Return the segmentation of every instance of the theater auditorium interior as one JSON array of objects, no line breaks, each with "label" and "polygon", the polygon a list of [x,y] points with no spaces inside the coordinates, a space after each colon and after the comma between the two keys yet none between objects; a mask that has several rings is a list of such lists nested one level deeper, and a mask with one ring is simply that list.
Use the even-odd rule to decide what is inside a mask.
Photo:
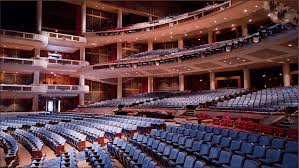
[{"label": "theater auditorium interior", "polygon": [[298,101],[299,97],[298,78],[298,0],[220,0],[154,1],[68,0],[40,0],[22,1],[0,0],[0,48],[0,168],[206,168],[298,168]]}]

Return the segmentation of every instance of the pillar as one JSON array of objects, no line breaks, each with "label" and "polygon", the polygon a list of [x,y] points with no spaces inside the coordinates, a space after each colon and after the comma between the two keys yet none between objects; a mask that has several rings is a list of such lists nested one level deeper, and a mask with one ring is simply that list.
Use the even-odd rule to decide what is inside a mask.
[{"label": "pillar", "polygon": [[179,89],[180,91],[184,91],[184,75],[180,74],[179,77]]},{"label": "pillar", "polygon": [[248,27],[247,23],[244,23],[241,25],[242,29],[242,35],[243,37],[247,37],[248,35]]},{"label": "pillar", "polygon": [[85,77],[84,76],[80,76],[79,79],[79,85],[84,86],[85,84]]},{"label": "pillar", "polygon": [[290,68],[289,64],[283,64],[283,76],[284,86],[290,86]]},{"label": "pillar", "polygon": [[39,85],[40,81],[40,71],[34,71],[33,82],[34,85]]},{"label": "pillar", "polygon": [[82,47],[80,49],[80,61],[85,61],[85,49],[86,48]]},{"label": "pillar", "polygon": [[117,59],[121,59],[122,57],[122,43],[117,43]]},{"label": "pillar", "polygon": [[153,91],[153,77],[148,77],[148,93],[154,92]]},{"label": "pillar", "polygon": [[117,96],[118,100],[120,98],[122,98],[122,79],[123,78],[119,77],[117,83]]},{"label": "pillar", "polygon": [[210,90],[215,90],[216,89],[215,86],[215,72],[211,72],[209,73],[210,79]]},{"label": "pillar", "polygon": [[150,23],[153,19],[152,16],[148,16],[148,20]]},{"label": "pillar", "polygon": [[85,33],[86,31],[86,0],[82,0],[81,3],[81,33]]},{"label": "pillar", "polygon": [[34,51],[34,56],[35,58],[39,58],[40,56],[40,48],[35,48]]},{"label": "pillar", "polygon": [[37,0],[37,9],[36,14],[37,12],[36,18],[36,22],[37,24],[36,27],[37,25],[36,29],[37,33],[38,33],[40,34],[42,30],[42,0]]},{"label": "pillar", "polygon": [[214,31],[210,30],[208,32],[208,44],[212,44],[214,40],[213,39],[213,32]]},{"label": "pillar", "polygon": [[179,49],[183,49],[184,47],[184,42],[182,38],[181,37],[178,41],[178,47]]},{"label": "pillar", "polygon": [[32,100],[32,111],[37,111],[39,110],[38,106],[39,107],[38,103],[39,101],[39,96],[38,95],[34,95],[33,99]]},{"label": "pillar", "polygon": [[118,28],[122,28],[122,11],[120,8],[118,11],[117,25]]},{"label": "pillar", "polygon": [[152,51],[153,49],[153,42],[152,41],[148,41],[148,51]]},{"label": "pillar", "polygon": [[248,69],[247,67],[243,69],[243,73],[244,83],[244,89],[250,89],[251,85],[250,87],[250,72],[249,67]]},{"label": "pillar", "polygon": [[84,106],[85,98],[85,94],[83,93],[79,93],[79,104],[80,106]]}]

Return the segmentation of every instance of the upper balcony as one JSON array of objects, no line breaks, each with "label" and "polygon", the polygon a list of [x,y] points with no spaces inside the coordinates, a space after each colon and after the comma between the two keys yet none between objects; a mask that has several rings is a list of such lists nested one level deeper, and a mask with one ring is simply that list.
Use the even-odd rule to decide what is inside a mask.
[{"label": "upper balcony", "polygon": [[15,44],[18,45],[34,47],[38,47],[39,48],[44,46],[48,44],[48,37],[44,36],[45,35],[30,33],[17,31],[0,29],[0,40],[3,45],[7,45],[7,46]]},{"label": "upper balcony", "polygon": [[295,28],[290,30],[281,28],[283,27],[277,24],[263,29],[249,36],[206,45],[197,46],[191,49],[187,49],[163,56],[155,57],[148,57],[144,59],[127,60],[120,62],[101,64],[86,67],[81,70],[81,74],[85,76],[88,79],[99,79],[125,77],[167,76],[182,74],[202,73],[210,71],[227,70],[239,69],[245,66],[260,67],[278,65],[285,63],[293,63],[297,62],[297,33],[298,29]]},{"label": "upper balcony", "polygon": [[263,1],[255,1],[239,1],[233,4],[229,1],[225,2],[221,4],[202,9],[192,12],[177,16],[173,18],[168,18],[156,21],[137,24],[133,26],[109,31],[86,33],[87,40],[89,46],[96,45],[105,45],[110,43],[123,42],[145,42],[149,41],[156,42],[170,41],[178,38],[182,38],[186,33],[198,32],[202,29],[202,32],[207,32],[207,29],[212,29],[220,25],[224,24],[231,25],[233,21],[236,25],[243,18],[247,18],[257,12],[262,11],[263,7]]},{"label": "upper balcony", "polygon": [[0,91],[3,92],[7,93],[12,92],[22,92],[41,93],[88,93],[89,91],[89,86],[87,85],[68,85],[52,84],[48,84],[32,85],[28,85],[10,84],[0,84]]},{"label": "upper balcony", "polygon": [[32,72],[36,70],[46,70],[51,71],[68,72],[70,73],[77,72],[81,67],[89,65],[89,63],[85,61],[74,60],[64,59],[54,59],[41,57],[37,58],[26,59],[26,58],[5,57],[0,57],[0,70],[8,72],[24,71],[28,72]]}]

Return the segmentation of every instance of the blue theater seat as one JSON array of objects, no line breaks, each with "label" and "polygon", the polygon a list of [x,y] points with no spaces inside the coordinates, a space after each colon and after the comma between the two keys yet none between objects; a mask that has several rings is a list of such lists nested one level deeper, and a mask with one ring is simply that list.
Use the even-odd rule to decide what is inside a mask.
[{"label": "blue theater seat", "polygon": [[264,146],[254,146],[253,152],[252,154],[248,154],[246,155],[248,158],[255,159],[261,158],[265,157],[266,149]]},{"label": "blue theater seat", "polygon": [[231,160],[229,164],[223,164],[222,166],[225,168],[242,168],[243,166],[243,165],[245,158],[243,156],[239,155],[232,155]]},{"label": "blue theater seat", "polygon": [[242,131],[238,133],[238,139],[242,141],[247,141],[248,139],[248,133]]},{"label": "blue theater seat", "polygon": [[281,138],[274,138],[272,141],[271,148],[278,149],[284,149],[285,147],[285,140]]},{"label": "blue theater seat", "polygon": [[249,134],[248,138],[248,142],[251,143],[258,143],[260,135],[254,134]]},{"label": "blue theater seat", "polygon": [[183,166],[179,165],[176,165],[176,168],[193,168],[196,160],[196,158],[192,156],[187,155],[189,156],[186,156]]},{"label": "blue theater seat", "polygon": [[200,149],[201,150],[197,152],[193,152],[193,154],[197,157],[201,158],[206,157],[208,157],[210,150],[210,146],[207,144],[201,144]]},{"label": "blue theater seat", "polygon": [[229,135],[230,130],[228,129],[222,129],[221,132],[221,136],[224,137],[228,137]]},{"label": "blue theater seat", "polygon": [[243,143],[239,140],[232,140],[229,148],[227,149],[232,152],[239,151],[240,151],[242,144]]},{"label": "blue theater seat", "polygon": [[223,148],[229,148],[231,143],[231,139],[226,137],[222,137],[224,138],[221,138],[220,144],[216,146]]},{"label": "blue theater seat", "polygon": [[272,141],[273,137],[268,135],[264,135],[260,136],[258,145],[266,146],[270,146]]},{"label": "blue theater seat", "polygon": [[213,163],[219,166],[221,166],[225,164],[229,164],[231,160],[232,154],[231,152],[222,150],[220,153],[219,157],[220,158],[211,160]]},{"label": "blue theater seat", "polygon": [[239,131],[233,130],[229,130],[228,138],[229,137],[233,139],[237,139],[238,137]]},{"label": "blue theater seat", "polygon": [[290,153],[285,153],[283,156],[282,163],[280,164],[274,164],[275,167],[286,168],[298,168],[298,155]]},{"label": "blue theater seat", "polygon": [[208,158],[208,160],[218,159],[221,151],[221,148],[217,147],[211,147],[210,152]]},{"label": "blue theater seat", "polygon": [[193,154],[194,152],[198,152],[200,149],[200,147],[202,143],[198,141],[194,141],[192,147],[190,148],[185,149],[189,154]]},{"label": "blue theater seat", "polygon": [[253,160],[246,159],[244,163],[243,168],[260,168],[259,163],[257,161]]},{"label": "blue theater seat", "polygon": [[194,168],[205,168],[206,167],[206,163],[204,161],[198,160],[197,160],[194,165]]},{"label": "blue theater seat", "polygon": [[298,151],[298,142],[294,141],[287,141],[286,145],[286,149],[282,151],[285,152],[292,153],[296,153],[297,155]]},{"label": "blue theater seat", "polygon": [[270,149],[272,148],[268,149],[267,148],[265,158],[261,158],[258,160],[262,162],[262,164],[269,165],[280,162],[281,160],[281,154],[282,154],[280,150],[274,149]]},{"label": "blue theater seat", "polygon": [[236,151],[236,153],[245,155],[248,154],[252,154],[253,152],[254,145],[251,143],[242,143],[242,145],[240,151]]},{"label": "blue theater seat", "polygon": [[168,164],[172,167],[181,166],[184,164],[185,159],[187,155],[187,154],[183,152],[179,152],[177,156],[176,160],[172,161],[174,160],[169,160]]},{"label": "blue theater seat", "polygon": [[184,144],[179,143],[179,146],[178,146],[180,150],[184,150],[191,149],[194,141],[194,139],[186,139],[186,142],[185,140]]}]

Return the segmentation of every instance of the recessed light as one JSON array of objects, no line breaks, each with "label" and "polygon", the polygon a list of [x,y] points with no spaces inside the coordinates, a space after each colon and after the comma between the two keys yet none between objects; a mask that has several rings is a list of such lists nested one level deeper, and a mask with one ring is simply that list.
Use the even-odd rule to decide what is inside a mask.
[{"label": "recessed light", "polygon": [[157,40],[156,36],[154,39],[155,40]]},{"label": "recessed light", "polygon": [[174,70],[176,69],[171,69]]},{"label": "recessed light", "polygon": [[218,30],[218,28],[215,28],[215,30]]},{"label": "recessed light", "polygon": [[241,58],[238,57],[235,59],[239,60]]},{"label": "recessed light", "polygon": [[171,35],[170,38],[173,38]]},{"label": "recessed light", "polygon": [[200,31],[200,35],[202,32],[203,31]]},{"label": "recessed light", "polygon": [[285,60],[289,61],[291,59],[288,58]]},{"label": "recessed light", "polygon": [[215,19],[214,23],[218,22],[216,21]]},{"label": "recessed light", "polygon": [[262,75],[262,77],[266,77],[266,75]]},{"label": "recessed light", "polygon": [[266,16],[270,17],[272,15],[270,13]]},{"label": "recessed light", "polygon": [[187,36],[187,34],[184,35]]},{"label": "recessed light", "polygon": [[282,76],[284,74],[280,73],[279,72],[279,76]]},{"label": "recessed light", "polygon": [[169,33],[172,34],[172,32]]},{"label": "recessed light", "polygon": [[189,71],[192,69],[187,69]]},{"label": "recessed light", "polygon": [[201,79],[198,81],[202,82],[204,80]]},{"label": "recessed light", "polygon": [[202,39],[198,38],[198,42],[199,41]]},{"label": "recessed light", "polygon": [[243,59],[242,61],[245,62],[247,61]]},{"label": "recessed light", "polygon": [[232,64],[230,61],[229,64]]},{"label": "recessed light", "polygon": [[225,20],[227,20],[226,16],[224,19]]},{"label": "recessed light", "polygon": [[233,24],[230,26],[234,27],[236,25]]},{"label": "recessed light", "polygon": [[223,61],[225,63],[228,61]]},{"label": "recessed light", "polygon": [[290,47],[294,46],[292,44],[288,44],[289,48]]},{"label": "recessed light", "polygon": [[256,9],[258,6],[259,5],[255,5]]},{"label": "recessed light", "polygon": [[50,74],[53,74],[53,72],[50,72]]},{"label": "recessed light", "polygon": [[247,20],[250,22],[252,22],[252,19]]},{"label": "recessed light", "polygon": [[245,14],[248,10],[246,9],[244,10]]}]

